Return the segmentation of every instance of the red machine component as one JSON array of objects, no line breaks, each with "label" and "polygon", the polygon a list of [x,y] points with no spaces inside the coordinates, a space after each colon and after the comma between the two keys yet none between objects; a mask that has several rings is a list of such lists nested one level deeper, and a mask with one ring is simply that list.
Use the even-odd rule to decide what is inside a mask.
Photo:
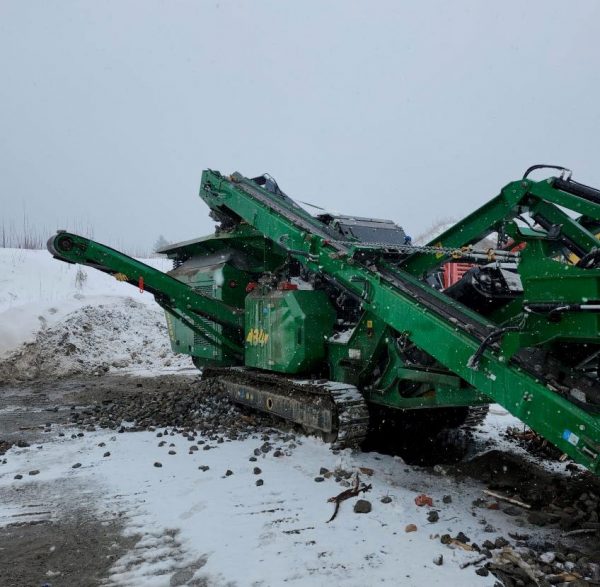
[{"label": "red machine component", "polygon": [[282,281],[284,282],[280,282],[278,286],[278,290],[283,291],[297,290],[298,286],[296,284],[286,281]]},{"label": "red machine component", "polygon": [[449,287],[461,279],[465,273],[476,265],[469,263],[465,263],[449,262],[444,265],[443,276],[443,286],[445,289]]}]

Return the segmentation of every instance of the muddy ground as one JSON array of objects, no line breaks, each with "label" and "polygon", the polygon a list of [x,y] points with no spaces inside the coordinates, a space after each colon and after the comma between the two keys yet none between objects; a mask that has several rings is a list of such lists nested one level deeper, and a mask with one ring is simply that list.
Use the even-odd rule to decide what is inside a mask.
[{"label": "muddy ground", "polygon": [[[136,543],[137,537],[123,537],[123,522],[119,517],[107,513],[107,519],[99,519],[97,512],[85,506],[85,496],[94,494],[94,489],[75,480],[62,479],[40,486],[14,484],[0,495],[0,503],[18,502],[25,505],[26,512],[13,515],[15,521],[0,529],[0,587],[39,587],[45,584],[54,587],[92,587],[102,584],[112,564]],[[142,378],[127,376],[81,377],[51,382],[40,382],[0,386],[0,440],[5,448],[11,443],[43,444],[55,432],[52,428],[55,424],[68,425],[73,410],[108,401],[117,396],[126,394],[144,387],[156,389],[167,385],[190,386],[196,381],[197,376],[171,376],[166,377]],[[0,468],[4,450],[0,441]],[[173,585],[178,584],[176,577]]]}]

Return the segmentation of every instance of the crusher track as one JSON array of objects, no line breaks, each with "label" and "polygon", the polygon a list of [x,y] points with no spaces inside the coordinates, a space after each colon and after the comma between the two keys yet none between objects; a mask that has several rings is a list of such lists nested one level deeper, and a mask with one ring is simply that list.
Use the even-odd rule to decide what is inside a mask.
[{"label": "crusher track", "polygon": [[222,390],[229,395],[234,402],[286,420],[302,426],[308,431],[320,434],[326,442],[332,442],[332,448],[353,448],[361,445],[368,432],[369,416],[367,405],[358,389],[352,385],[323,380],[297,380],[273,374],[262,373],[242,368],[221,369],[217,368],[205,368],[203,372],[203,380],[215,379]]},{"label": "crusher track", "polygon": [[[335,449],[360,447],[367,436],[369,429],[369,410],[361,393],[355,386],[326,380],[310,380],[292,379],[271,373],[264,373],[242,368],[205,368],[202,377],[204,381],[213,380],[234,402],[300,425],[309,432],[318,434]],[[460,428],[469,433],[484,420],[488,412],[488,405],[469,407],[461,421],[449,417],[448,428]]]}]

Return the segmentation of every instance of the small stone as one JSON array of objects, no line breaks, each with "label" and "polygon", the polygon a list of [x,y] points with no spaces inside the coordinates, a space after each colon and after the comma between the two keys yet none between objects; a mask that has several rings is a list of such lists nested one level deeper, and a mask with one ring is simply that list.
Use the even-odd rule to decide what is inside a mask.
[{"label": "small stone", "polygon": [[14,477],[15,480],[19,480],[23,478],[23,475],[19,474],[16,474]]},{"label": "small stone", "polygon": [[521,515],[522,511],[521,509],[514,506],[508,506],[503,510],[506,515],[512,516],[516,516]]},{"label": "small stone", "polygon": [[191,445],[189,448],[189,452],[191,453],[195,452],[199,450],[197,445]]},{"label": "small stone", "polygon": [[405,532],[408,533],[417,531],[417,526],[414,524],[408,524],[405,528]]},{"label": "small stone", "polygon": [[227,477],[233,475],[233,471],[232,471],[228,469],[225,473],[226,478]]},{"label": "small stone", "polygon": [[207,451],[211,449],[210,445],[204,445],[203,448],[203,450]]},{"label": "small stone", "polygon": [[106,451],[103,455],[104,458],[112,456],[111,455],[111,453],[107,451],[107,453]]},{"label": "small stone", "polygon": [[448,534],[443,534],[440,538],[440,542],[443,544],[447,545],[451,543],[452,541],[452,539],[450,535]]},{"label": "small stone", "polygon": [[253,450],[255,456],[260,456],[261,452],[261,450],[257,448],[255,450],[254,448],[254,452]]},{"label": "small stone", "polygon": [[324,481],[324,477],[320,476],[318,476],[314,478],[314,481],[317,482],[322,482]]},{"label": "small stone", "polygon": [[174,450],[169,450],[168,453],[170,455],[175,455],[176,453],[176,451]]},{"label": "small stone", "polygon": [[446,504],[452,503],[452,496],[450,495],[444,495],[442,499],[443,503]]},{"label": "small stone", "polygon": [[98,447],[104,447],[105,445],[105,443],[104,442],[100,442],[98,445]]},{"label": "small stone", "polygon": [[442,566],[443,564],[443,555],[441,554],[436,556],[433,559],[433,563],[438,566]]},{"label": "small stone", "polygon": [[320,475],[324,475],[330,472],[329,471],[327,468],[323,467],[321,467],[319,473]]},{"label": "small stone", "polygon": [[74,463],[76,464],[72,465],[72,468],[77,469],[75,468],[79,468],[83,465],[80,463]]},{"label": "small stone", "polygon": [[256,462],[257,460],[257,458],[253,456],[252,455],[249,459],[250,462]]},{"label": "small stone", "polygon": [[253,472],[256,475],[261,474],[262,471],[261,470],[259,467],[254,467]]},{"label": "small stone", "polygon": [[158,447],[163,447],[166,443],[165,441],[161,441],[158,443]]},{"label": "small stone", "polygon": [[549,523],[551,517],[542,512],[538,512],[534,511],[529,513],[527,517],[528,522],[535,525],[540,526],[544,526]]},{"label": "small stone", "polygon": [[359,499],[354,505],[354,512],[362,514],[371,512],[372,508],[371,502],[367,500],[361,499]]},{"label": "small stone", "polygon": [[439,519],[439,514],[437,511],[433,510],[428,513],[427,518],[430,523],[434,523],[438,521]]},{"label": "small stone", "polygon": [[202,465],[198,467],[198,469],[204,472],[208,471],[209,470],[209,466],[205,465]]},{"label": "small stone", "polygon": [[384,496],[383,496],[380,501],[384,504],[388,504],[392,502],[392,498],[388,495]]},{"label": "small stone", "polygon": [[264,483],[265,482],[261,479],[257,479],[255,483],[257,487],[258,486],[262,486]]},{"label": "small stone", "polygon": [[555,560],[557,555],[553,552],[545,552],[539,556],[539,560],[547,564],[552,564]]},{"label": "small stone", "polygon": [[283,456],[283,455],[282,451],[278,449],[279,450],[275,450],[273,454],[274,457],[279,457]]},{"label": "small stone", "polygon": [[495,546],[498,548],[502,548],[509,545],[509,542],[503,537],[497,537],[495,541]]},{"label": "small stone", "polygon": [[158,462],[154,462],[154,465],[152,466],[159,468],[163,466],[162,463]]},{"label": "small stone", "polygon": [[475,570],[475,572],[476,574],[483,577],[487,577],[489,574],[489,570],[485,567],[480,567]]},{"label": "small stone", "polygon": [[470,542],[470,538],[467,536],[462,532],[462,531],[458,533],[455,539],[458,541],[459,541],[466,544],[466,543]]},{"label": "small stone", "polygon": [[162,432],[158,432],[156,435],[156,437],[162,437],[163,435],[163,433]]},{"label": "small stone", "polygon": [[496,546],[495,543],[494,543],[489,540],[485,540],[482,545],[484,549],[493,550],[497,547]]}]

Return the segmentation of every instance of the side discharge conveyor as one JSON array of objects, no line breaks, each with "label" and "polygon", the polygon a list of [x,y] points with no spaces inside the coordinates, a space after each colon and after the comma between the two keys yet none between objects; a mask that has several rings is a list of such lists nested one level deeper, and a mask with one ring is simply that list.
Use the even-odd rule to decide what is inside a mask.
[{"label": "side discharge conveyor", "polygon": [[[225,177],[214,171],[203,172],[200,194],[219,224],[213,236],[168,246],[161,251],[175,261],[169,276],[107,247],[75,235],[59,233],[49,241],[49,250],[59,259],[93,266],[138,286],[141,279],[167,313],[173,350],[190,354],[207,377],[216,377],[237,402],[298,422],[343,446],[361,444],[370,421],[382,412],[387,420],[416,417],[425,410],[439,415],[440,428],[458,426],[491,401],[500,404],[576,461],[600,473],[600,386],[597,378],[600,361],[600,242],[595,235],[600,231],[600,192],[572,181],[566,169],[559,176],[536,182],[528,177],[535,168],[502,189],[499,195],[428,244],[414,247],[402,229],[391,221],[324,214],[312,216],[281,191],[270,176],[249,179],[237,174]],[[440,277],[447,263],[469,263],[472,268],[446,289]]]}]

